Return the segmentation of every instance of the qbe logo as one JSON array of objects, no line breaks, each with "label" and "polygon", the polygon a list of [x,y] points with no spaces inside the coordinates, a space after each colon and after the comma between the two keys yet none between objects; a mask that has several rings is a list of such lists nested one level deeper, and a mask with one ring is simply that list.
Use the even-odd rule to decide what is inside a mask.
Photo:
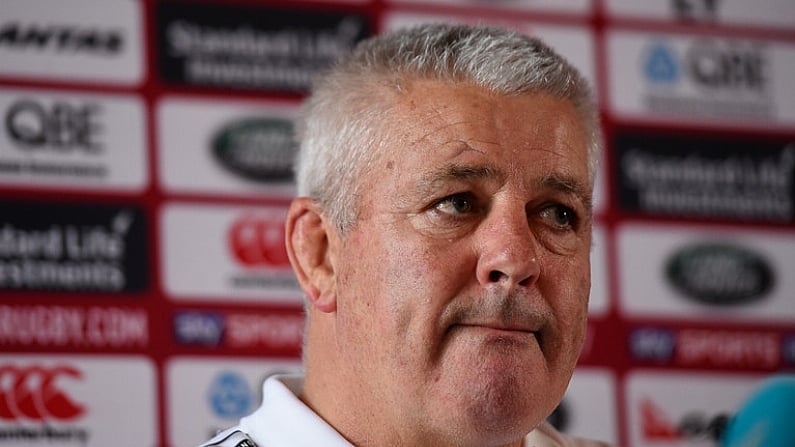
[{"label": "qbe logo", "polygon": [[64,101],[56,101],[51,106],[29,98],[25,98],[12,103],[7,110],[4,119],[5,129],[11,139],[23,150],[34,150],[44,148],[48,146],[60,151],[81,150],[88,154],[101,152],[103,148],[100,136],[102,132],[102,127],[98,119],[101,109],[100,105],[94,102],[78,103],[71,103]]},{"label": "qbe logo", "polygon": [[142,189],[148,180],[147,151],[145,140],[145,109],[139,98],[127,95],[80,93],[52,90],[0,89],[0,176],[0,183],[39,188],[56,186],[79,189],[116,189],[135,191]]},{"label": "qbe logo", "polygon": [[610,71],[608,92],[610,104],[616,114],[623,119],[688,124],[713,124],[734,126],[740,123],[756,126],[763,125],[767,128],[772,124],[789,126],[793,117],[792,92],[785,87],[795,55],[795,48],[790,43],[770,39],[744,38],[673,33],[653,33],[617,29],[607,31],[607,65]]},{"label": "qbe logo", "polygon": [[[78,441],[84,445],[88,440],[89,433],[86,429],[62,424],[78,421],[88,412],[88,408],[82,403],[73,398],[65,389],[71,384],[84,381],[82,371],[72,366],[64,364],[45,366],[34,364],[22,367],[12,364],[5,364],[0,367],[0,423],[0,442],[5,440]],[[52,423],[59,423],[57,429]]]},{"label": "qbe logo", "polygon": [[664,39],[659,39],[651,42],[647,48],[642,64],[645,75],[652,84],[672,84],[685,79],[704,91],[715,91],[722,90],[736,93],[751,92],[755,95],[766,92],[770,78],[768,57],[764,45],[747,42],[725,42],[709,39],[700,39],[693,42],[682,52],[676,46]]},{"label": "qbe logo", "polygon": [[721,118],[766,119],[773,116],[774,110],[770,92],[772,77],[768,51],[763,43],[747,41],[726,41],[703,38],[684,43],[663,38],[655,38],[650,41],[641,53],[640,68],[647,85],[644,101],[650,111],[668,114],[699,114]]},{"label": "qbe logo", "polygon": [[678,58],[673,49],[663,42],[656,42],[647,49],[647,54],[643,62],[642,67],[644,73],[647,79],[652,83],[657,84],[674,85],[680,81],[681,75],[681,70]]}]

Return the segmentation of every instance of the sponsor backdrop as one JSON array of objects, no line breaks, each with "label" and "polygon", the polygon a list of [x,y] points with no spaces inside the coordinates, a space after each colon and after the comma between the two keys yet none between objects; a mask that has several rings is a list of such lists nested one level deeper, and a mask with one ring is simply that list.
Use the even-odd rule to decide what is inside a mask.
[{"label": "sponsor backdrop", "polygon": [[312,77],[366,36],[421,22],[436,21],[501,24],[548,40],[595,84],[604,125],[605,153],[597,191],[589,333],[582,359],[563,403],[549,419],[565,431],[630,446],[715,446],[715,431],[768,375],[795,369],[795,88],[795,4],[790,0],[482,0],[339,0],[287,1],[1,0],[0,15],[0,446],[192,446],[256,407],[264,376],[299,369],[303,321],[300,289],[291,273],[282,242],[285,207],[295,193],[290,170],[293,122]]}]

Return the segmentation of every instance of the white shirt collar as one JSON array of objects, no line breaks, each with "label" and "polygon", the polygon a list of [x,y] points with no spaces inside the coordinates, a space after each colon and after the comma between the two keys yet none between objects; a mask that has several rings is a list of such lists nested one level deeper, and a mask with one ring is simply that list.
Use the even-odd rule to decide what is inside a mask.
[{"label": "white shirt collar", "polygon": [[259,447],[280,446],[309,447],[325,446],[332,447],[351,447],[350,443],[328,424],[308,407],[297,397],[300,393],[303,386],[303,377],[292,375],[280,375],[268,378],[263,385],[263,401],[258,410],[241,420],[241,428],[252,437]]},{"label": "white shirt collar", "polygon": [[[250,436],[259,447],[278,447],[282,446],[299,447],[353,447],[348,441],[324,420],[315,413],[298,398],[303,388],[303,375],[279,375],[268,378],[263,385],[263,403],[255,412],[241,420],[240,428]],[[568,443],[555,429],[545,423],[528,434],[524,441],[524,447],[563,447]]]}]

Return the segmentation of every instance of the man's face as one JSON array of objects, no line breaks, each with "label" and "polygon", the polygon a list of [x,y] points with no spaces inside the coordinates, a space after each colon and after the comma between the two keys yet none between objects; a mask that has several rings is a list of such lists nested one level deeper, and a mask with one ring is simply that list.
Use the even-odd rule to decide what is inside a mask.
[{"label": "man's face", "polygon": [[590,280],[589,256],[591,229],[590,200],[585,132],[570,103],[539,94],[508,96],[492,94],[474,86],[433,81],[415,81],[400,96],[386,124],[383,152],[363,178],[359,204],[360,218],[335,251],[337,303],[336,328],[339,352],[360,385],[363,402],[389,414],[389,419],[413,428],[421,439],[459,439],[462,444],[483,439],[498,442],[519,438],[553,410],[565,391],[584,338]]}]

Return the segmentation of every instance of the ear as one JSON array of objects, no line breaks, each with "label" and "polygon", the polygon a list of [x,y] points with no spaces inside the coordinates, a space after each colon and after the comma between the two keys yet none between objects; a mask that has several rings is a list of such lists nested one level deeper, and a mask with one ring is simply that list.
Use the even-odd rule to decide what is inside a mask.
[{"label": "ear", "polygon": [[336,231],[326,220],[320,211],[319,206],[315,200],[307,197],[300,197],[293,200],[288,210],[285,226],[285,242],[288,256],[298,280],[311,305],[323,312],[329,313],[336,311],[336,298],[333,256],[331,256],[330,233]]}]

